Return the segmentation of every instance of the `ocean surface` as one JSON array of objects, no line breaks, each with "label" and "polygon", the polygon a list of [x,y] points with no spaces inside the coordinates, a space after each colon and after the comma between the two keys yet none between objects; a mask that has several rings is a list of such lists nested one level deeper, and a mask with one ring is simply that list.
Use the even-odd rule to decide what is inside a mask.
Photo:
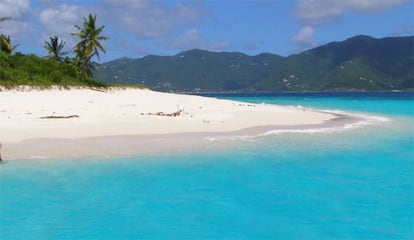
[{"label": "ocean surface", "polygon": [[0,239],[199,239],[203,238],[218,239],[414,239],[414,95],[410,93],[298,93],[292,94],[220,94],[208,96],[258,103],[300,106],[339,112],[344,110],[363,117],[367,120],[345,128],[327,129],[314,129],[302,132],[269,131],[261,137],[229,140],[216,139],[230,146],[225,149],[211,149],[202,153],[189,151],[171,155],[166,153],[157,155],[117,159],[99,159],[79,161],[67,160],[18,160],[0,165]]}]

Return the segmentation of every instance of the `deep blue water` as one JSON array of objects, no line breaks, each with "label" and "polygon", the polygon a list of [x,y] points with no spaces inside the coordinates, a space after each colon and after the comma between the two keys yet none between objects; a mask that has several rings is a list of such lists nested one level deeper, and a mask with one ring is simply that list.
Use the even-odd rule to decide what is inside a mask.
[{"label": "deep blue water", "polygon": [[370,95],[360,93],[352,95],[334,94],[322,95],[312,94],[214,95],[218,97],[260,103],[295,105],[323,109],[342,110],[386,117],[391,121],[346,131],[331,133],[297,134],[292,133],[272,135],[247,141],[233,141],[226,150],[220,149],[202,153],[190,152],[110,160],[60,161],[37,161],[21,160],[0,165],[0,239],[197,239],[202,238],[227,239],[414,239],[414,99],[412,94],[402,93],[389,93]]}]

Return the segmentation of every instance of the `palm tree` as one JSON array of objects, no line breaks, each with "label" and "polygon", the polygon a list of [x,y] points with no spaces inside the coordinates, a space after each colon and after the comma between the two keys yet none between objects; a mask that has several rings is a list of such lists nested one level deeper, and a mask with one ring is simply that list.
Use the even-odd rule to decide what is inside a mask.
[{"label": "palm tree", "polygon": [[12,18],[10,17],[1,17],[0,20],[0,22],[2,22],[6,20],[10,20]]},{"label": "palm tree", "polygon": [[[1,34],[0,37],[0,52],[6,53],[7,55],[11,55],[14,50],[18,45],[12,46],[11,43],[10,37],[9,35]],[[1,22],[12,19],[8,16],[6,17],[0,17],[0,22]],[[1,25],[0,27],[1,29]]]},{"label": "palm tree", "polygon": [[9,55],[13,54],[12,53],[18,45],[16,45],[12,46],[11,42],[10,37],[11,36],[7,35],[2,34],[1,36],[0,34],[0,51],[5,53]]},{"label": "palm tree", "polygon": [[85,75],[88,77],[92,77],[93,75],[94,66],[91,61],[91,60],[93,56],[90,52],[89,50],[84,47],[78,48],[76,46],[74,52],[76,56],[75,61],[75,66],[76,64],[80,72],[81,76]]},{"label": "palm tree", "polygon": [[50,42],[45,41],[45,45],[44,46],[45,48],[48,52],[48,58],[51,59],[61,62],[63,61],[63,56],[67,54],[68,52],[63,51],[64,45],[65,47],[65,43],[63,40],[59,41],[59,37],[57,36],[53,36],[55,37],[50,37]]},{"label": "palm tree", "polygon": [[100,56],[99,51],[106,52],[102,45],[100,41],[108,40],[108,37],[102,36],[101,37],[101,33],[105,26],[104,25],[99,27],[96,26],[96,15],[89,14],[88,18],[83,18],[82,26],[75,25],[75,28],[79,31],[76,33],[72,33],[72,35],[79,37],[80,41],[76,45],[74,50],[76,58],[81,75],[85,75],[92,78],[92,70],[94,69],[93,65],[91,61],[94,56],[96,56],[100,62]]}]

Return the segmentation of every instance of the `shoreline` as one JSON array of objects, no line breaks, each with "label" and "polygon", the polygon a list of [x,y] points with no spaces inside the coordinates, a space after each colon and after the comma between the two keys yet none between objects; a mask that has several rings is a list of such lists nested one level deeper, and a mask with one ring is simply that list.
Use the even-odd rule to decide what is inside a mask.
[{"label": "shoreline", "polygon": [[340,127],[362,120],[355,116],[299,107],[249,103],[198,96],[164,93],[140,89],[114,88],[103,91],[83,88],[67,89],[56,89],[41,89],[9,90],[0,92],[0,128],[0,140],[3,144],[2,155],[5,161],[17,159],[49,159],[129,156],[150,153],[172,152],[178,149],[203,149],[212,145],[211,139],[236,138],[242,136],[254,137],[265,136],[268,131],[296,131]]},{"label": "shoreline", "polygon": [[275,125],[267,126],[258,126],[231,132],[203,132],[160,134],[136,135],[117,135],[92,137],[72,139],[54,138],[41,138],[27,139],[20,142],[6,144],[3,148],[3,161],[28,160],[58,160],[69,159],[74,160],[95,159],[111,159],[123,157],[143,156],[157,154],[170,154],[186,152],[206,152],[212,150],[216,151],[225,148],[231,147],[231,144],[248,139],[258,139],[267,137],[266,132],[282,130],[286,133],[299,134],[295,131],[305,131],[319,129],[329,129],[333,130],[337,128],[342,129],[346,125],[355,123],[364,119],[342,114],[335,114],[337,117],[322,124],[291,126],[280,126]]}]

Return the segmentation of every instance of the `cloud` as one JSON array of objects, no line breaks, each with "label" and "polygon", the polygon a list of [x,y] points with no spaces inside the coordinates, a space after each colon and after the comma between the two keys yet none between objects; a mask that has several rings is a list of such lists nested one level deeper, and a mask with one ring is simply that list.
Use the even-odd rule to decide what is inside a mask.
[{"label": "cloud", "polygon": [[30,1],[28,0],[1,0],[0,3],[0,16],[10,16],[14,18],[15,19],[20,19],[24,17],[26,13],[30,10]]},{"label": "cloud", "polygon": [[308,24],[319,24],[323,23],[328,22],[344,14],[351,12],[368,12],[379,11],[387,9],[398,5],[407,1],[408,0],[348,0],[344,1],[338,0],[299,0],[297,6],[296,10],[294,14],[297,18]]},{"label": "cloud", "polygon": [[316,46],[314,27],[317,25],[327,23],[346,14],[356,12],[373,12],[385,10],[394,7],[407,1],[408,0],[298,0],[294,16],[302,22],[305,26],[302,27],[297,34],[291,37],[291,42],[304,46],[311,47]]},{"label": "cloud", "polygon": [[27,19],[30,11],[30,0],[0,0],[0,17],[4,17],[8,16],[12,17],[12,19],[2,23],[2,31],[6,34],[10,35],[13,37],[21,38],[23,35],[31,29]]},{"label": "cloud", "polygon": [[225,49],[229,47],[229,43],[225,41],[214,41],[210,42],[205,39],[199,31],[195,29],[191,29],[184,34],[178,37],[171,42],[170,41],[169,47],[173,49],[180,50],[184,50],[198,48],[208,50],[216,51],[220,51]]},{"label": "cloud", "polygon": [[301,28],[298,33],[291,37],[291,42],[304,46],[308,47],[312,47],[316,46],[316,42],[314,36],[315,31],[314,31],[313,27],[309,26],[305,26]]},{"label": "cloud", "polygon": [[173,4],[159,1],[133,0],[105,0],[103,7],[106,19],[114,23],[117,27],[135,35],[137,37],[152,38],[164,36],[176,31],[189,24],[194,23],[204,18],[208,14],[201,9],[199,4],[186,2]]},{"label": "cloud", "polygon": [[80,25],[82,21],[83,17],[87,15],[88,11],[84,8],[79,6],[73,5],[62,4],[57,6],[51,7],[44,9],[39,12],[38,18],[40,22],[43,26],[44,32],[42,38],[42,42],[46,40],[51,36],[57,35],[67,41],[67,46],[72,48],[75,44],[75,37],[70,35],[70,33],[77,32],[73,25]]}]

